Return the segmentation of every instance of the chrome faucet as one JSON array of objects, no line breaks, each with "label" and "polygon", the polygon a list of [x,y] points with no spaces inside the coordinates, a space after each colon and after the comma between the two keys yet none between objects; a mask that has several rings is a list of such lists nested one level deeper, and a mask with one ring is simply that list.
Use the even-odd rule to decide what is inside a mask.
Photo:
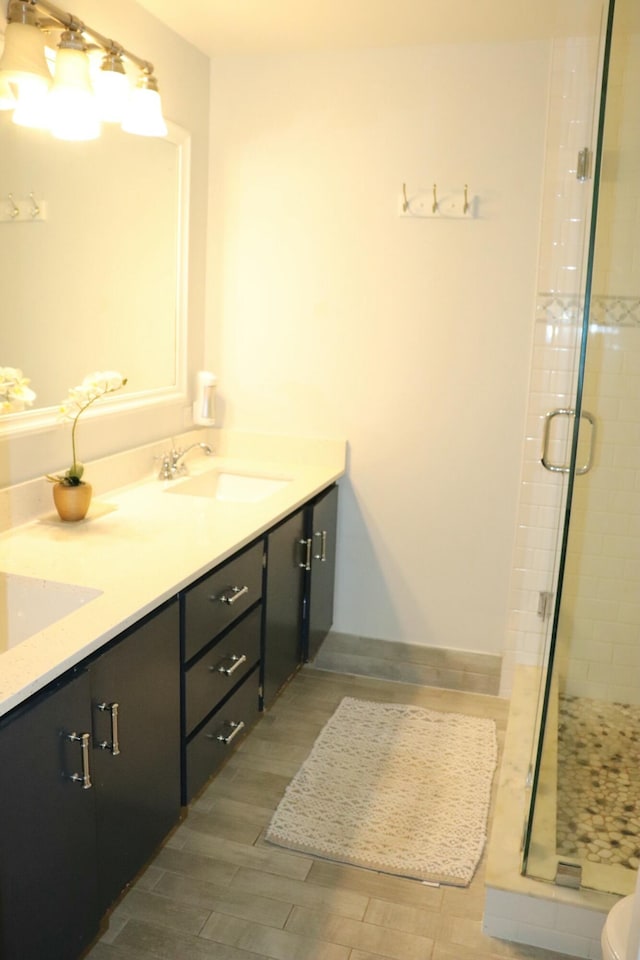
[{"label": "chrome faucet", "polygon": [[201,448],[207,457],[214,453],[212,448],[208,443],[202,442],[196,442],[184,449],[175,448],[162,456],[161,467],[159,473],[159,479],[168,480],[186,473],[186,465],[180,462],[189,451],[197,447]]}]

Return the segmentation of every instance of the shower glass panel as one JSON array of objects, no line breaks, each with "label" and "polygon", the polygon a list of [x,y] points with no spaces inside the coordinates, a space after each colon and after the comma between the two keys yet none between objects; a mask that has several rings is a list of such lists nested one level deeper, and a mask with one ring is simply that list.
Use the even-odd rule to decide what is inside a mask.
[{"label": "shower glass panel", "polygon": [[[617,0],[611,12],[605,71],[606,84],[595,173],[595,194],[576,405],[578,413],[591,415],[595,431],[584,417],[575,417],[560,572],[547,675],[540,744],[535,772],[531,814],[525,838],[524,861],[528,876],[620,894],[631,893],[640,861],[640,172],[640,115],[637,108],[637,91],[640,87],[640,6],[636,0]],[[591,447],[592,461],[589,470],[578,473],[586,447]]]}]

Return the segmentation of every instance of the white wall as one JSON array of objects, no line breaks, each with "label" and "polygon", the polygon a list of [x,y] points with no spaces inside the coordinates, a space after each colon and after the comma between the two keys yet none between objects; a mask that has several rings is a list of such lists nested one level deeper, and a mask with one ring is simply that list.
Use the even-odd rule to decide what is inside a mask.
[{"label": "white wall", "polygon": [[[125,47],[153,62],[159,82],[166,117],[191,132],[191,201],[190,205],[188,310],[189,316],[189,369],[192,375],[203,366],[206,239],[206,200],[208,185],[208,118],[209,62],[207,58],[131,0],[111,0],[107,6],[99,0],[73,0],[72,12],[106,36],[115,38]],[[184,403],[174,403],[166,406],[95,419],[85,418],[82,427],[82,460],[88,460],[180,432],[187,426]],[[66,467],[69,457],[69,427],[58,425],[41,433],[0,439],[0,486]],[[0,327],[13,321],[7,303],[0,298]],[[42,296],[42,317],[35,320],[31,336],[37,338],[38,323],[48,323],[46,297]],[[104,230],[104,223],[86,222],[87,238],[95,231]],[[91,304],[86,305],[86,323],[93,322]],[[28,357],[20,362],[26,372],[29,368]],[[75,343],[70,339],[67,349],[73,354]],[[118,243],[118,232],[114,232],[113,243]],[[127,229],[125,215],[120,229]]]},{"label": "white wall", "polygon": [[[212,61],[210,249],[207,353],[220,377],[225,427],[347,437],[350,448],[349,475],[342,488],[335,629],[344,633],[485,652],[502,652],[531,350],[550,48],[544,43],[439,46]],[[437,183],[441,190],[468,187],[478,198],[479,217],[472,222],[399,219],[396,209],[404,180],[409,194]]]}]

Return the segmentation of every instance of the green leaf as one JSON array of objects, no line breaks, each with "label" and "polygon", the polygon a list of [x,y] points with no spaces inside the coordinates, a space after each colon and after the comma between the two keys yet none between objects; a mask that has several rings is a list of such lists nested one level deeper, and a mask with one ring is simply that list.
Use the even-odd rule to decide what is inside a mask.
[{"label": "green leaf", "polygon": [[84,472],[84,466],[81,462],[76,462],[74,466],[70,467],[67,473],[67,477],[72,481],[72,485],[76,485],[80,483],[82,476]]}]

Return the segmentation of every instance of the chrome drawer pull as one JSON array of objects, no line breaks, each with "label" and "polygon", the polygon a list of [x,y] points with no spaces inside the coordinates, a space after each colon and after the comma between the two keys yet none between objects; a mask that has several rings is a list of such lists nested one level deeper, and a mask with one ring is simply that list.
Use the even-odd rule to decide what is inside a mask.
[{"label": "chrome drawer pull", "polygon": [[102,741],[98,743],[99,748],[103,750],[109,750],[114,757],[120,755],[118,722],[119,712],[119,704],[116,702],[109,704],[103,702],[97,706],[98,710],[105,712],[110,710],[111,724],[111,742],[106,741]]},{"label": "chrome drawer pull", "polygon": [[299,562],[298,566],[307,571],[311,570],[312,541],[309,537],[308,539],[301,539],[297,542],[301,545],[305,547],[305,559],[303,562]]},{"label": "chrome drawer pull", "polygon": [[210,670],[226,675],[228,677],[232,676],[235,671],[244,663],[247,661],[246,655],[239,655],[233,654],[227,658],[231,660],[233,665],[229,667],[224,667],[222,664],[217,667],[211,665]]},{"label": "chrome drawer pull", "polygon": [[246,585],[241,588],[236,586],[226,588],[224,592],[219,595],[211,595],[209,600],[214,601],[218,600],[222,603],[230,606],[237,602],[237,600],[249,593],[249,587]]},{"label": "chrome drawer pull", "polygon": [[319,554],[314,554],[313,559],[318,560],[321,562],[326,562],[327,558],[327,533],[327,530],[317,531],[314,534],[315,537],[321,537],[321,549]]},{"label": "chrome drawer pull", "polygon": [[75,731],[67,735],[66,739],[71,742],[79,742],[81,745],[82,767],[82,773],[75,773],[70,775],[69,779],[76,783],[81,784],[83,789],[90,789],[92,785],[90,773],[89,749],[90,737],[89,732],[78,735]]},{"label": "chrome drawer pull", "polygon": [[245,725],[244,721],[235,722],[230,720],[229,725],[232,729],[231,733],[227,736],[221,733],[217,735],[215,739],[227,745],[231,743],[236,736],[244,729]]}]

